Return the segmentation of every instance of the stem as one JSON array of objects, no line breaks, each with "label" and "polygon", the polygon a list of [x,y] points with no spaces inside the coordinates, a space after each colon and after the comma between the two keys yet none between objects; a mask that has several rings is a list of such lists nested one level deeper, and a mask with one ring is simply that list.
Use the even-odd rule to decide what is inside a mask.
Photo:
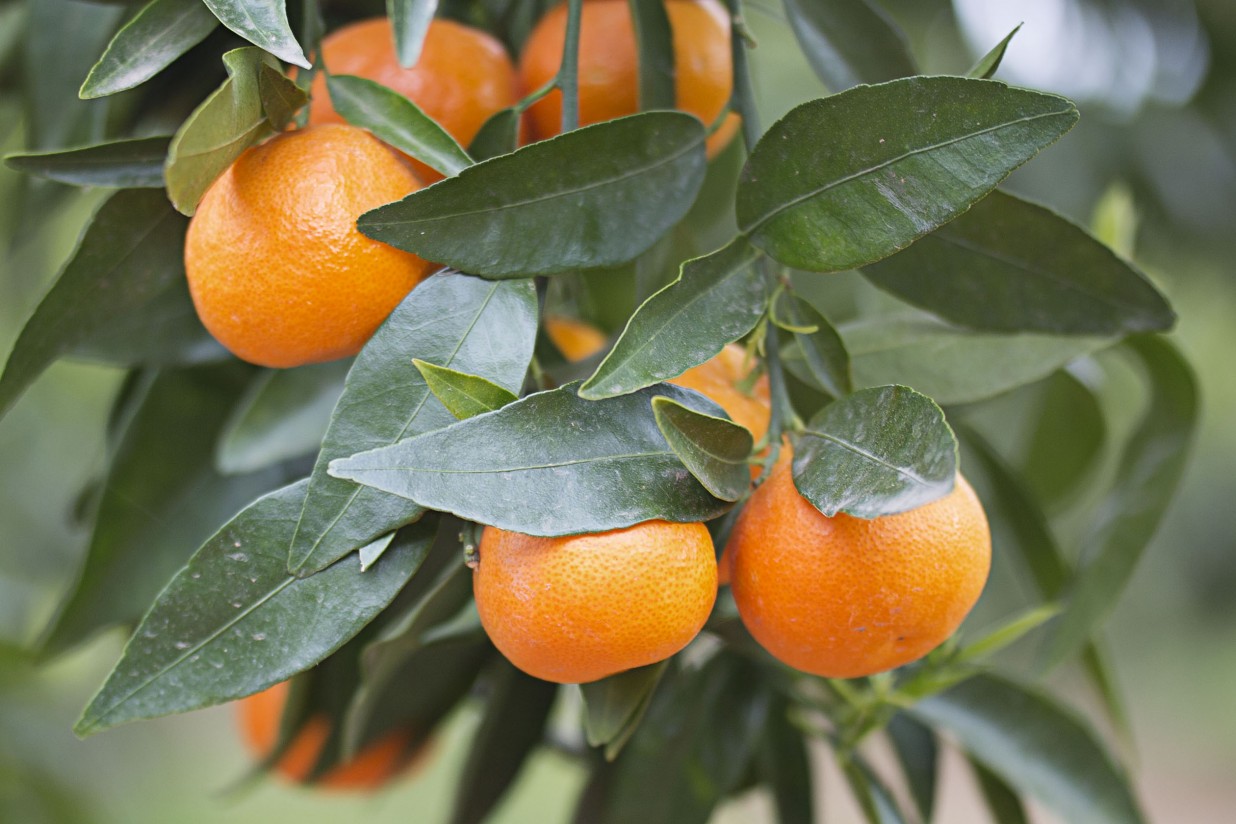
[{"label": "stem", "polygon": [[730,107],[740,115],[745,146],[749,153],[758,141],[761,135],[747,52],[750,35],[741,12],[740,0],[726,0],[731,16],[731,42],[733,85]]},{"label": "stem", "polygon": [[563,56],[557,77],[557,85],[562,93],[562,109],[561,132],[565,134],[579,127],[579,102],[578,83],[579,49],[582,7],[583,0],[567,0],[568,13],[565,36]]}]

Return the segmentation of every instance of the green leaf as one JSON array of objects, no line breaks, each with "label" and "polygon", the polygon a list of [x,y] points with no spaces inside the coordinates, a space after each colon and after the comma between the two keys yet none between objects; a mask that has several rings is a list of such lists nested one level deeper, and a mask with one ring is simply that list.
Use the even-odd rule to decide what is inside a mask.
[{"label": "green leaf", "polygon": [[801,731],[792,724],[788,718],[789,706],[785,699],[775,700],[770,709],[757,755],[757,766],[761,780],[771,791],[777,815],[777,824],[811,824],[816,820],[812,781],[812,769],[805,739]]},{"label": "green leaf", "polygon": [[374,565],[391,545],[397,532],[390,532],[359,548],[357,552],[361,570],[366,571]]},{"label": "green leaf", "polygon": [[638,53],[639,89],[639,107],[641,111],[675,108],[676,102],[674,50],[670,20],[664,4],[659,0],[630,0],[632,21]]},{"label": "green leaf", "polygon": [[842,338],[830,321],[805,300],[789,295],[778,301],[777,310],[785,312],[785,317],[795,328],[793,333],[807,368],[819,386],[835,398],[839,398],[854,391],[849,354]]},{"label": "green leaf", "polygon": [[147,307],[158,302],[166,292],[184,288],[182,252],[185,221],[171,210],[161,192],[146,190],[125,190],[112,195],[97,212],[68,263],[21,331],[0,379],[0,415],[6,412],[27,387],[56,358],[108,331],[108,325],[118,318],[141,316]]},{"label": "green leaf", "polygon": [[416,526],[406,529],[375,567],[362,573],[353,559],[345,560],[309,578],[297,578],[286,571],[286,548],[308,484],[304,480],[261,498],[239,514],[204,545],[165,588],[128,643],[120,661],[74,728],[83,737],[126,722],[196,709],[243,697],[278,683],[324,659],[370,622],[396,595],[426,555],[432,536]]},{"label": "green leaf", "polygon": [[702,184],[705,172],[704,129],[696,118],[679,112],[650,112],[600,123],[523,147],[511,154],[488,160],[406,198],[362,215],[357,225],[364,234],[429,259],[484,277],[505,278],[559,273],[580,268],[613,265],[630,260],[648,248],[686,214]]},{"label": "green leaf", "polygon": [[903,815],[890,791],[864,761],[855,753],[843,759],[840,766],[863,813],[869,824],[908,824],[907,818]]},{"label": "green leaf", "polygon": [[276,132],[281,131],[291,124],[300,110],[308,103],[308,96],[302,88],[279,69],[266,62],[258,68],[258,89],[263,108],[269,122]]},{"label": "green leaf", "polygon": [[289,551],[289,570],[305,575],[322,568],[377,537],[417,518],[424,510],[407,500],[328,476],[327,465],[335,459],[450,425],[456,420],[437,400],[412,362],[414,358],[481,376],[515,393],[520,389],[532,355],[537,319],[537,298],[531,281],[495,283],[456,273],[441,272],[420,283],[391,314],[355,360],[333,415],[311,478],[303,512]]},{"label": "green leaf", "polygon": [[438,0],[386,0],[387,16],[391,19],[395,40],[396,52],[399,64],[405,68],[410,68],[418,62],[427,32],[438,6]]},{"label": "green leaf", "polygon": [[865,387],[896,383],[911,385],[945,405],[968,403],[993,397],[1016,387],[1038,381],[1074,359],[1110,345],[1112,339],[1095,337],[985,334],[958,329],[921,316],[906,315],[871,318],[839,328],[851,357],[855,385]]},{"label": "green leaf", "polygon": [[605,746],[605,759],[611,762],[615,759],[638,728],[652,701],[652,697],[666,670],[669,659],[657,663],[633,669],[592,682],[579,685],[584,704],[584,730],[589,746]]},{"label": "green leaf", "polygon": [[293,369],[265,370],[257,375],[242,398],[237,403],[218,440],[216,464],[223,474],[235,474],[251,471],[315,452],[319,448],[328,425],[331,413],[341,393],[350,362],[345,360],[321,364],[313,364]]},{"label": "green leaf", "polygon": [[447,177],[453,176],[472,164],[472,160],[455,139],[408,98],[372,80],[348,75],[327,75],[327,85],[331,102],[340,115],[354,125],[366,128],[383,141],[427,164]]},{"label": "green leaf", "polygon": [[1098,400],[1088,384],[1088,373],[1080,367],[1088,364],[1081,360],[1073,366],[1056,372],[1045,382],[1044,395],[1038,411],[1037,422],[1026,448],[1022,476],[1033,491],[1036,498],[1049,505],[1069,502],[1075,499],[1074,493],[1102,454],[1107,435],[1107,424]]},{"label": "green leaf", "polygon": [[296,40],[289,26],[286,9],[286,0],[202,0],[224,26],[248,41],[286,62],[310,70],[311,65]]},{"label": "green leaf", "polygon": [[482,721],[476,733],[457,786],[454,807],[450,820],[451,824],[482,824],[516,778],[528,757],[540,744],[558,686],[526,675],[502,659],[496,664],[498,672],[493,680],[492,690]]},{"label": "green leaf", "polygon": [[756,326],[766,307],[764,277],[755,264],[760,254],[741,238],[714,253],[683,263],[677,278],[645,301],[630,319],[619,339],[592,376],[581,387],[580,396],[594,400],[623,394],[675,377],[715,356],[728,344],[739,339]]},{"label": "green leaf", "polygon": [[750,470],[747,461],[753,450],[754,443],[750,431],[724,417],[717,417],[695,411],[668,397],[654,397],[651,402],[656,423],[667,443],[690,472],[712,495],[725,501],[736,501],[750,488]]},{"label": "green leaf", "polygon": [[468,147],[468,154],[478,162],[514,152],[519,145],[521,114],[517,109],[508,107],[500,110],[489,117],[482,125]]},{"label": "green leaf", "polygon": [[517,399],[517,394],[484,378],[432,364],[418,359],[413,359],[413,363],[420,372],[430,391],[455,418],[463,419],[487,412],[494,411]]},{"label": "green leaf", "polygon": [[786,17],[798,40],[801,49],[817,75],[832,91],[839,92],[860,84],[878,83],[916,74],[917,70],[903,32],[878,6],[865,0],[830,0],[823,2],[808,0],[784,0]]},{"label": "green leaf", "polygon": [[1003,59],[1008,46],[1023,24],[1019,23],[1013,30],[975,64],[967,73],[967,77],[979,79],[991,79],[998,69]]},{"label": "green leaf", "polygon": [[119,188],[163,188],[163,166],[170,141],[169,137],[151,137],[116,141],[73,149],[42,153],[11,154],[5,157],[5,164],[13,169],[71,185]]},{"label": "green leaf", "polygon": [[931,822],[933,814],[939,770],[939,747],[932,730],[902,711],[894,716],[886,728],[895,755],[905,777],[907,785],[921,821]]},{"label": "green leaf", "polygon": [[790,267],[831,273],[870,264],[895,252],[958,216],[996,187],[1001,180],[1071,128],[1079,115],[1071,102],[1059,97],[1010,88],[999,82],[938,76],[906,78],[875,86],[864,86],[800,105],[774,125],[751,152],[738,186],[736,201],[739,228],[772,257]]},{"label": "green leaf", "polygon": [[1016,790],[1035,797],[1066,820],[1099,824],[1136,824],[1144,820],[1124,775],[1093,733],[1080,718],[1046,696],[996,676],[987,674],[976,676],[938,695],[925,699],[913,707],[911,713],[926,723],[949,730],[966,750]]},{"label": "green leaf", "polygon": [[716,416],[722,415],[720,408],[699,394],[666,384],[604,401],[587,401],[576,396],[576,384],[531,395],[491,413],[464,420],[446,428],[402,440],[395,444],[331,462],[330,474],[413,500],[427,508],[450,512],[466,519],[532,535],[548,536],[607,531],[655,518],[681,522],[702,521],[719,515],[727,508],[690,475],[658,430],[650,402],[654,396],[665,396]]},{"label": "green leaf", "polygon": [[969,761],[994,824],[1030,824],[1025,810],[1020,798],[1001,778],[972,757]]},{"label": "green leaf", "polygon": [[1015,643],[1027,634],[1038,628],[1061,612],[1061,608],[1055,604],[1043,604],[1028,609],[1008,619],[976,640],[969,642],[959,650],[955,660],[962,662],[980,661]]},{"label": "green leaf", "polygon": [[858,391],[826,407],[813,418],[794,446],[793,474],[796,487],[818,510],[830,517],[841,511],[863,519],[907,511],[941,498],[952,490],[957,469],[957,444],[940,408],[929,398],[903,386],[888,386]]},{"label": "green leaf", "polygon": [[97,98],[135,87],[153,77],[210,34],[218,24],[218,20],[200,0],[152,0],[116,33],[99,60],[90,71],[78,94],[83,99]]},{"label": "green leaf", "polygon": [[876,286],[953,323],[978,330],[1002,332],[1033,332],[1076,335],[1113,335],[1166,330],[1174,324],[1175,316],[1167,301],[1142,274],[1072,222],[1045,208],[1000,192],[994,192],[963,215],[895,255],[865,268],[863,274]]}]

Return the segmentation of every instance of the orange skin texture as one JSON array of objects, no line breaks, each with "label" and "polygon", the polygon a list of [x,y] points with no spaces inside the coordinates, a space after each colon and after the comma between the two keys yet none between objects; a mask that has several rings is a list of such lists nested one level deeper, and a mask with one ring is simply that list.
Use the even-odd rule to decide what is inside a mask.
[{"label": "orange skin texture", "polygon": [[[639,112],[638,89],[638,50],[627,0],[594,0],[582,6],[579,64],[579,101],[580,126],[588,125]],[[668,0],[666,7],[672,31],[675,65],[676,108],[697,116],[707,126],[711,126],[728,104],[733,84],[728,14],[717,0]],[[549,11],[536,25],[522,51],[519,70],[525,91],[532,92],[552,81],[562,61],[567,14],[565,3]],[[541,140],[558,134],[561,128],[562,92],[555,90],[528,109],[534,135]],[[705,143],[710,159],[726,146],[738,129],[738,117],[731,112]]]},{"label": "orange skin texture", "polygon": [[732,559],[732,591],[744,624],[759,643],[776,658],[801,671],[827,677],[852,678],[889,670],[921,658],[948,638],[956,630],[980,596],[988,576],[991,552],[990,534],[983,507],[969,484],[958,474],[954,490],[942,499],[907,512],[868,520],[842,514],[829,518],[818,511],[794,486],[789,459],[779,461],[768,479],[752,496],[737,521],[726,549]]},{"label": "orange skin texture", "polygon": [[[398,775],[424,763],[429,750],[424,744],[409,754],[410,732],[394,732],[365,748],[352,761],[336,766],[314,781],[315,786],[336,790],[377,790]],[[238,721],[244,740],[255,755],[263,757],[275,748],[278,738],[280,720],[287,697],[288,683],[284,682],[237,702]],[[310,717],[292,740],[274,768],[281,776],[294,783],[307,783],[330,734],[330,723],[324,716]]]},{"label": "orange skin texture", "polygon": [[[409,98],[466,148],[491,114],[516,103],[520,96],[516,70],[502,43],[487,33],[448,19],[436,18],[430,23],[419,60],[410,68],[401,67],[397,58],[391,21],[386,16],[353,23],[331,33],[322,40],[322,61],[331,74],[359,76],[379,83]],[[345,122],[331,104],[324,74],[316,74],[311,87],[310,124]],[[408,157],[418,177],[426,183],[436,182],[444,176],[420,162]]]},{"label": "orange skin texture", "polygon": [[717,568],[711,538],[704,524],[649,521],[603,533],[551,538],[533,537],[487,526],[483,534],[473,580],[475,598],[482,625],[497,648],[517,667],[536,678],[559,683],[584,683],[663,660],[683,649],[699,632],[711,612],[717,593]]},{"label": "orange skin texture", "polygon": [[419,188],[419,182],[396,155],[364,130],[344,125],[324,125],[280,134],[264,144],[246,150],[209,188],[190,223],[185,245],[185,267],[192,298],[201,322],[220,343],[240,358],[258,365],[283,368],[338,359],[356,354],[403,297],[438,266],[362,235],[354,225],[361,213],[400,199]]}]

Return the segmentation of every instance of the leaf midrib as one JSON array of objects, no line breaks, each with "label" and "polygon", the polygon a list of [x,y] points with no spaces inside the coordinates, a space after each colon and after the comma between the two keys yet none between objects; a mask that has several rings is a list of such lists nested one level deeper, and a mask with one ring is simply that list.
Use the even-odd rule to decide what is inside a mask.
[{"label": "leaf midrib", "polygon": [[805,430],[804,435],[817,437],[840,447],[881,466],[885,467],[910,480],[923,486],[931,486],[931,482],[909,470],[891,463],[879,456],[867,451],[856,445],[833,435],[815,430]]}]

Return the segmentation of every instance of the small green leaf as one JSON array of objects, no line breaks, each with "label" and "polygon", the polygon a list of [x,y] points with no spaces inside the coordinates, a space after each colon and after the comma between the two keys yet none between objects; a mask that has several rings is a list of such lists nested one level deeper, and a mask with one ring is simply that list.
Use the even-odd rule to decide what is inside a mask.
[{"label": "small green leaf", "polygon": [[279,69],[265,62],[258,68],[258,81],[259,97],[268,120],[276,132],[282,131],[294,121],[298,111],[308,103],[308,96],[304,90]]},{"label": "small green leaf", "polygon": [[712,495],[725,501],[736,501],[750,488],[750,470],[747,461],[753,450],[753,438],[749,431],[725,417],[717,417],[697,412],[668,397],[653,397],[652,408],[657,425],[669,446],[692,474]]},{"label": "small green leaf", "polygon": [[991,79],[998,69],[1003,59],[1009,44],[1024,24],[1019,23],[1013,30],[975,64],[967,73],[967,77],[979,79]]},{"label": "small green leaf", "polygon": [[1021,474],[1038,499],[1048,505],[1072,502],[1079,485],[1087,476],[1102,453],[1107,439],[1107,423],[1098,399],[1088,384],[1095,362],[1083,359],[1057,372],[1046,381],[1036,424],[1027,446]]},{"label": "small green leaf", "polygon": [[629,320],[621,336],[592,376],[581,387],[580,396],[594,400],[623,394],[676,377],[719,353],[727,345],[753,329],[766,308],[764,277],[755,264],[760,253],[740,238],[712,254],[683,263],[677,278],[645,301]]},{"label": "small green leaf", "polygon": [[418,62],[427,32],[438,6],[438,0],[386,0],[387,16],[391,19],[398,62],[403,68],[410,68]]},{"label": "small green leaf", "polygon": [[932,821],[939,770],[939,747],[932,730],[902,711],[894,716],[886,728],[897,759],[905,776],[911,797],[917,809],[921,821],[928,822]]},{"label": "small green leaf", "polygon": [[651,703],[652,697],[668,665],[668,659],[658,663],[633,669],[592,682],[580,685],[584,706],[584,730],[590,746],[605,746],[605,758],[610,761],[614,760],[637,729]]},{"label": "small green leaf", "polygon": [[777,310],[785,312],[785,318],[796,327],[794,337],[802,353],[805,364],[821,388],[837,399],[853,391],[850,360],[844,341],[830,321],[806,301],[790,295],[778,301]]},{"label": "small green leaf", "polygon": [[504,108],[493,114],[484,122],[468,147],[468,154],[478,162],[514,152],[519,145],[521,114],[516,108]]},{"label": "small green leaf", "polygon": [[975,759],[971,758],[969,760],[985,802],[995,824],[1030,824],[1026,812],[1019,796],[997,775]]},{"label": "small green leaf", "polygon": [[812,780],[812,768],[804,735],[789,719],[789,704],[783,699],[774,699],[757,753],[757,767],[762,782],[770,788],[777,816],[777,824],[812,824],[816,820]]},{"label": "small green leaf", "polygon": [[675,63],[672,30],[667,11],[661,0],[630,0],[631,14],[638,54],[637,63],[639,74],[639,107],[641,111],[676,108],[675,72]]},{"label": "small green leaf", "polygon": [[408,98],[372,80],[348,75],[328,75],[327,84],[331,102],[340,115],[354,125],[366,128],[383,141],[433,168],[449,178],[472,164],[472,160],[456,140]]},{"label": "small green leaf", "polygon": [[717,417],[725,413],[700,394],[665,384],[601,402],[579,399],[575,384],[528,396],[497,411],[330,463],[330,474],[410,499],[427,508],[450,512],[466,519],[532,535],[549,536],[605,531],[656,518],[680,522],[703,521],[721,514],[727,507],[690,475],[657,428],[650,401],[660,394]]},{"label": "small green leaf", "polygon": [[1054,604],[1043,604],[1029,609],[1007,620],[1000,625],[974,641],[968,643],[958,651],[957,660],[963,662],[980,661],[1015,643],[1027,634],[1038,628],[1061,612],[1061,606]]},{"label": "small green leaf", "polygon": [[200,0],[152,0],[116,33],[102,56],[90,71],[79,92],[81,99],[97,98],[137,86],[153,77],[211,33],[219,22]]},{"label": "small green leaf", "polygon": [[842,512],[867,519],[907,511],[941,498],[952,490],[957,469],[957,444],[940,408],[929,398],[904,386],[888,386],[858,391],[824,408],[809,424],[796,443],[793,464],[794,482],[800,493],[827,517]]},{"label": "small green leaf", "polygon": [[73,149],[42,153],[11,154],[5,157],[5,163],[13,169],[71,185],[116,188],[163,188],[163,168],[171,138],[167,137],[152,137],[116,141]]},{"label": "small green leaf", "polygon": [[705,172],[704,129],[696,118],[679,112],[649,112],[585,127],[470,167],[458,175],[361,216],[357,227],[370,237],[467,272],[493,278],[527,277],[623,263],[643,252],[685,215],[701,187]]},{"label": "small green leaf", "polygon": [[805,56],[820,79],[835,93],[860,84],[878,83],[918,73],[904,34],[878,6],[865,0],[830,0],[826,3],[809,0],[784,0],[785,13]]},{"label": "small green leaf", "polygon": [[202,0],[224,26],[255,45],[284,61],[308,69],[312,68],[289,26],[286,9],[286,0]]},{"label": "small green leaf", "polygon": [[393,542],[396,532],[390,532],[359,548],[357,552],[360,565],[362,571],[367,571],[380,559]]},{"label": "small green leaf", "polygon": [[782,264],[809,271],[835,272],[870,264],[896,252],[963,213],[990,192],[1002,179],[1070,129],[1078,118],[1076,107],[1064,98],[1011,88],[999,82],[948,77],[915,77],[862,87],[800,105],[775,124],[754,148],[739,182],[736,199],[739,228],[757,245]]},{"label": "small green leaf", "polygon": [[484,378],[432,364],[419,359],[413,359],[413,363],[420,372],[431,392],[454,417],[460,420],[496,410],[518,399],[517,394]]},{"label": "small green leaf", "polygon": [[908,819],[902,814],[893,795],[876,774],[854,753],[843,759],[841,764],[842,770],[859,805],[866,819],[869,824],[908,824]]}]

